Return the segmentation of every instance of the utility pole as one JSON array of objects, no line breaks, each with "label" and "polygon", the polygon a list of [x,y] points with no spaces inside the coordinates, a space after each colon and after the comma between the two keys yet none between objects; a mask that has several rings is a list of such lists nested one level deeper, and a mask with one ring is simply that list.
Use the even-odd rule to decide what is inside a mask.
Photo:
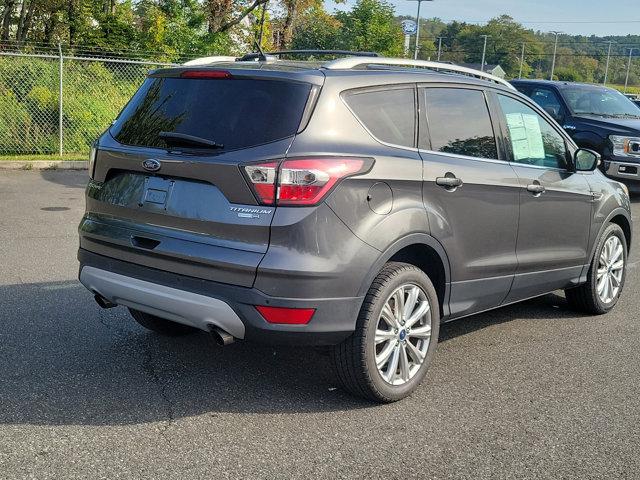
[{"label": "utility pole", "polygon": [[441,59],[442,41],[443,37],[438,37],[438,49],[437,60],[439,63]]},{"label": "utility pole", "polygon": [[486,55],[486,51],[488,35],[481,35],[481,37],[484,37],[484,42],[482,58],[481,65],[481,71],[484,72],[485,62]]},{"label": "utility pole", "polygon": [[416,35],[415,47],[414,56],[414,60],[417,59],[419,50],[419,46],[420,24],[420,15],[421,3],[424,1],[435,1],[433,0],[408,0],[411,1],[416,1],[418,2],[418,6],[416,18],[416,22],[417,26]]},{"label": "utility pole", "polygon": [[522,48],[520,62],[519,76],[517,77],[520,79],[522,78],[523,66],[524,62],[525,48],[526,43],[524,42],[523,41]]},{"label": "utility pole", "polygon": [[624,92],[625,94],[627,91],[627,89],[630,72],[632,59],[632,55],[634,50],[634,48],[629,48],[629,57],[626,75],[625,81]]},{"label": "utility pole", "polygon": [[561,32],[557,31],[553,31],[549,33],[551,33],[555,34],[555,39],[554,50],[551,69],[550,80],[553,80],[553,78],[555,67],[556,58],[558,41],[558,37]]},{"label": "utility pole", "polygon": [[612,45],[612,41],[607,42],[609,43],[607,55],[606,65],[604,78],[603,85],[607,86],[606,85],[608,77],[609,66],[610,62],[610,58]]},{"label": "utility pole", "polygon": [[258,43],[259,46],[262,46],[263,34],[264,29],[265,15],[267,7],[268,1],[263,4],[262,14],[261,12],[261,14],[260,25]]}]

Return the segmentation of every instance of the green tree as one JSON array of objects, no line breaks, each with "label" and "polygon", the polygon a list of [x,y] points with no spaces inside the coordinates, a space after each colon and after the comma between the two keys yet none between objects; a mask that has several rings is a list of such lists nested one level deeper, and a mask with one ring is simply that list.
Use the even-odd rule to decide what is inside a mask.
[{"label": "green tree", "polygon": [[338,42],[343,49],[362,51],[374,51],[389,56],[401,56],[403,51],[403,36],[400,25],[395,18],[393,6],[383,0],[358,0],[350,12],[337,12],[336,17],[342,24]]},{"label": "green tree", "polygon": [[339,20],[325,11],[322,5],[314,6],[302,15],[294,29],[291,47],[294,49],[322,49],[326,50],[339,48],[341,24]]},{"label": "green tree", "polygon": [[[542,46],[531,30],[526,29],[506,14],[491,20],[484,26],[467,25],[461,29],[456,39],[457,46],[463,54],[466,62],[480,63],[482,59],[483,43],[483,35],[488,35],[485,63],[490,64],[499,64],[510,77],[518,76],[519,71],[522,45],[524,42],[527,55],[532,56],[539,55],[542,50]],[[526,75],[530,69],[528,63],[523,70]]]}]

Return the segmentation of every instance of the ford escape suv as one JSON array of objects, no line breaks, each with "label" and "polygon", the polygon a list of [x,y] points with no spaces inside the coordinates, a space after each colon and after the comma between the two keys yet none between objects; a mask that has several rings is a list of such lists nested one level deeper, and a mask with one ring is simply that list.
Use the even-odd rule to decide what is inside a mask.
[{"label": "ford escape suv", "polygon": [[424,378],[435,351],[441,323],[562,289],[571,307],[595,315],[612,310],[622,292],[632,228],[628,193],[624,185],[606,178],[597,170],[598,154],[579,148],[542,108],[501,80],[484,73],[446,64],[385,58],[347,57],[320,64],[260,58],[250,61],[209,61],[153,71],[92,151],[85,214],[80,225],[80,279],[102,307],[126,306],[139,324],[163,334],[176,335],[198,329],[213,333],[223,345],[235,339],[288,344],[330,346],[337,377],[348,391],[379,402],[395,401],[411,393]]}]

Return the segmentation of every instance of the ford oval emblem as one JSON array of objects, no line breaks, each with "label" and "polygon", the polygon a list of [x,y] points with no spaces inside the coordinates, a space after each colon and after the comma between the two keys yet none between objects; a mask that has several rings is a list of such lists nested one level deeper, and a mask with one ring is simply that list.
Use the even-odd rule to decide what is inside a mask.
[{"label": "ford oval emblem", "polygon": [[142,162],[143,169],[154,172],[157,171],[161,168],[161,162],[155,159],[147,159]]}]

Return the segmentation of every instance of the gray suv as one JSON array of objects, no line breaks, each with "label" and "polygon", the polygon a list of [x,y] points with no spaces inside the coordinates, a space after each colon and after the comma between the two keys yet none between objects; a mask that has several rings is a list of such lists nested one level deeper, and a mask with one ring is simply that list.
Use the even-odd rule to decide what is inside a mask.
[{"label": "gray suv", "polygon": [[396,401],[410,394],[423,379],[435,353],[441,323],[562,289],[571,307],[594,315],[612,310],[621,295],[632,229],[628,191],[622,184],[606,178],[597,170],[598,154],[579,148],[542,108],[501,80],[481,72],[432,62],[366,57],[346,57],[324,63],[288,61],[261,56],[240,61],[208,59],[152,72],[92,151],[85,214],[80,224],[79,277],[102,307],[126,306],[138,323],[161,334],[178,335],[198,329],[210,332],[224,345],[236,339],[300,345],[330,346],[337,377],[348,392],[380,402]]}]

